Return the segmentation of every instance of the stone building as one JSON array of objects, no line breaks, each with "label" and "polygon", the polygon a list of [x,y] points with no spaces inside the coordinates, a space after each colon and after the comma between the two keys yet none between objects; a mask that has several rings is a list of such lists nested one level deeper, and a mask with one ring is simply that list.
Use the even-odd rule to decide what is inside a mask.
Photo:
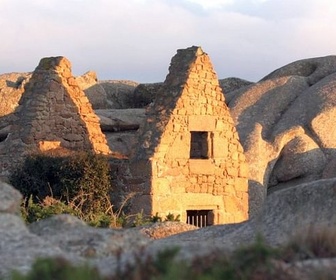
[{"label": "stone building", "polygon": [[34,152],[50,150],[60,148],[70,150],[83,150],[106,154],[110,153],[105,136],[101,130],[99,120],[85,94],[79,87],[71,72],[71,64],[65,57],[51,57],[49,58],[43,58],[33,73],[31,79],[25,85],[23,94],[19,102],[19,106],[14,113],[14,121],[6,140],[0,143],[1,176],[5,176],[13,165],[20,161],[24,155]]},{"label": "stone building", "polygon": [[224,101],[224,97],[209,57],[200,47],[192,47],[178,51],[172,59],[168,75],[153,104],[147,110],[147,120],[140,132],[139,141],[135,151],[123,168],[123,180],[119,177],[118,185],[123,184],[123,191],[136,193],[131,211],[135,213],[142,211],[146,214],[164,217],[168,214],[180,215],[181,220],[200,226],[215,224],[232,223],[240,222],[248,218],[248,170],[242,147],[227,106]]}]

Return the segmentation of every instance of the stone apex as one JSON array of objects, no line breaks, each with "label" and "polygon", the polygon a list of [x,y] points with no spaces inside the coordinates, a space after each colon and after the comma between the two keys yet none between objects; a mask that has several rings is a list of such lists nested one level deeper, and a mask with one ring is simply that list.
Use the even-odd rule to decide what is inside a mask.
[{"label": "stone apex", "polygon": [[36,70],[40,70],[47,71],[53,70],[58,72],[62,69],[67,69],[71,71],[71,63],[66,57],[60,56],[56,56],[58,57],[46,57],[41,59],[38,66],[37,66]]},{"label": "stone apex", "polygon": [[197,46],[193,46],[185,49],[178,49],[177,52],[171,61],[168,74],[164,83],[163,87],[167,86],[172,87],[181,86],[185,83],[189,76],[191,67],[198,58],[204,56],[208,55],[203,51],[201,47]]},{"label": "stone apex", "polygon": [[191,46],[191,47],[184,49],[178,49],[177,52],[179,54],[187,55],[185,54],[190,53],[192,55],[196,56],[200,56],[204,54],[205,54],[201,47],[199,46]]}]

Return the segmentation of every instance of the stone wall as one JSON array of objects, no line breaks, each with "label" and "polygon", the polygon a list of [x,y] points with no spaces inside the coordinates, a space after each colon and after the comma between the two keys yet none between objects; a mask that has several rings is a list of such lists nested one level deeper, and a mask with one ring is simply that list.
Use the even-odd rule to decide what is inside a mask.
[{"label": "stone wall", "polygon": [[[133,212],[144,210],[146,214],[164,216],[170,213],[181,216],[182,220],[186,220],[186,210],[211,210],[215,214],[214,223],[229,223],[242,221],[248,219],[248,188],[247,181],[248,171],[242,147],[227,106],[224,101],[224,97],[209,57],[199,47],[192,47],[184,50],[179,50],[172,60],[169,73],[152,106],[147,111],[147,121],[140,133],[138,149],[130,160],[129,170],[127,170],[125,187],[127,192],[135,192],[139,195],[133,203]],[[195,141],[204,141],[199,146],[206,145],[206,155],[196,158],[191,155]],[[196,135],[192,141],[192,135]]]},{"label": "stone wall", "polygon": [[13,164],[16,164],[25,155],[33,152],[61,148],[71,150],[80,150],[93,151],[97,153],[108,154],[110,151],[105,138],[100,128],[99,120],[94,112],[88,99],[78,85],[71,72],[71,64],[65,57],[51,57],[49,58],[43,58],[33,73],[29,82],[25,84],[24,91],[15,114],[16,121],[11,127],[10,132],[6,140],[0,144],[0,157],[2,164],[1,174],[5,175]]}]

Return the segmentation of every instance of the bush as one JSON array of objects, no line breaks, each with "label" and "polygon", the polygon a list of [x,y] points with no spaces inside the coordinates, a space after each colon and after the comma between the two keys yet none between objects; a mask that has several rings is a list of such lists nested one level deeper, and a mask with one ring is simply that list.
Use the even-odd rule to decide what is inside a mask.
[{"label": "bush", "polygon": [[80,211],[75,211],[71,205],[68,205],[61,201],[54,199],[50,197],[46,197],[42,203],[34,203],[30,198],[27,205],[27,206],[21,208],[21,213],[24,220],[28,223],[36,222],[42,219],[48,218],[54,215],[61,214],[71,214],[80,217],[81,215]]},{"label": "bush", "polygon": [[97,280],[104,279],[98,272],[97,270],[86,265],[78,266],[77,267],[72,265],[67,261],[61,258],[51,259],[38,259],[34,264],[31,271],[26,275],[22,275],[18,272],[14,272],[12,276],[12,280],[41,280],[39,279],[48,280],[73,280],[78,279],[85,280],[89,280],[93,279]]},{"label": "bush", "polygon": [[[26,157],[24,161],[10,176],[10,183],[23,194],[24,200],[24,211],[28,221],[32,222],[34,219],[38,219],[50,216],[52,214],[69,213],[79,215],[87,221],[92,221],[96,224],[100,224],[103,219],[105,225],[107,218],[112,211],[112,207],[110,201],[111,183],[109,163],[104,156],[98,155],[91,153],[78,152],[63,156],[43,154],[37,154]],[[46,203],[46,198],[51,198],[55,200],[51,204]]]}]

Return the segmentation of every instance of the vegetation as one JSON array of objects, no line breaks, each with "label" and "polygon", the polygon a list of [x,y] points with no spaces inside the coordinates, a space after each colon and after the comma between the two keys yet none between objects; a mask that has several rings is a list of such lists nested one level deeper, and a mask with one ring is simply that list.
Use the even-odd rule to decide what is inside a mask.
[{"label": "vegetation", "polygon": [[290,262],[299,260],[303,260],[319,258],[329,258],[336,257],[336,228],[334,227],[326,226],[318,228],[311,226],[311,227],[303,231],[296,232],[294,235],[282,250],[282,254],[283,258],[286,262]]},{"label": "vegetation", "polygon": [[27,222],[33,222],[50,216],[55,214],[66,213],[72,214],[95,226],[107,226],[112,223],[116,224],[118,216],[114,215],[110,201],[110,194],[112,190],[109,164],[104,156],[91,153],[81,152],[76,152],[67,155],[37,154],[26,157],[24,161],[10,176],[10,183],[22,193],[24,198],[23,212],[23,216]]},{"label": "vegetation", "polygon": [[167,214],[164,220],[157,212],[154,216],[148,216],[144,215],[143,211],[140,212],[134,215],[134,217],[130,217],[133,221],[132,226],[137,227],[135,226],[140,226],[152,223],[167,221],[171,221],[178,222],[180,221],[180,215],[175,216],[174,214],[170,213]]},{"label": "vegetation", "polygon": [[61,258],[57,258],[55,259],[38,259],[34,264],[31,271],[26,275],[22,275],[18,272],[14,272],[12,276],[12,280],[41,280],[39,279],[48,280],[69,280],[74,279],[89,280],[97,280],[104,279],[98,272],[97,270],[86,265],[78,266],[74,266],[67,261]]}]

